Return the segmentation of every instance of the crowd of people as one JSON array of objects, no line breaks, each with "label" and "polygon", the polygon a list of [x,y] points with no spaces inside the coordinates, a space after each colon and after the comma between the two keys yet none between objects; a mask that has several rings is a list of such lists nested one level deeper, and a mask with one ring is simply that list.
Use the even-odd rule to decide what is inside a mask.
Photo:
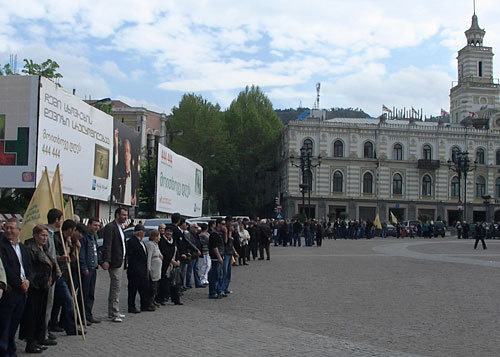
[{"label": "crowd of people", "polygon": [[[208,299],[221,299],[230,295],[231,268],[238,265],[247,266],[251,260],[270,260],[271,225],[265,220],[233,220],[230,216],[205,223],[194,223],[187,227],[186,220],[177,213],[172,214],[171,224],[162,224],[156,229],[149,232],[149,239],[144,241],[146,229],[141,223],[135,226],[133,236],[126,241],[123,231],[123,226],[129,216],[127,210],[120,208],[115,211],[114,220],[102,228],[98,220],[90,218],[87,225],[68,219],[63,221],[63,212],[54,208],[47,213],[47,224],[39,224],[34,227],[32,238],[20,243],[20,224],[17,219],[11,217],[5,224],[0,237],[0,356],[16,356],[16,335],[26,342],[25,352],[30,353],[41,353],[49,347],[58,344],[58,331],[71,335],[83,335],[87,327],[102,321],[93,314],[98,267],[109,272],[108,317],[111,322],[122,323],[126,315],[120,310],[120,290],[122,277],[126,270],[128,293],[128,313],[153,312],[170,302],[176,305],[182,305],[181,298],[191,288],[208,288]],[[99,233],[103,239],[102,247],[98,245]],[[135,305],[139,294],[139,306]]]}]

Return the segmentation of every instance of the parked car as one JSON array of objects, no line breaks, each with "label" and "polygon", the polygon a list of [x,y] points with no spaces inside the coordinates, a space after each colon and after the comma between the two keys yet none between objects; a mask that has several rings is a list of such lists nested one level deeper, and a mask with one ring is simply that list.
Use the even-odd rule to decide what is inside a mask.
[{"label": "parked car", "polygon": [[391,236],[396,237],[397,235],[396,228],[395,226],[391,224],[387,224],[386,229],[386,236]]},{"label": "parked car", "polygon": [[420,221],[416,220],[406,220],[408,221],[404,221],[403,224],[405,228],[406,231],[408,231],[411,227],[415,233],[416,233],[418,224],[420,224]]},{"label": "parked car", "polygon": [[434,221],[434,228],[433,233],[435,238],[436,237],[440,236],[444,238],[445,236],[446,230],[444,222],[440,221]]}]

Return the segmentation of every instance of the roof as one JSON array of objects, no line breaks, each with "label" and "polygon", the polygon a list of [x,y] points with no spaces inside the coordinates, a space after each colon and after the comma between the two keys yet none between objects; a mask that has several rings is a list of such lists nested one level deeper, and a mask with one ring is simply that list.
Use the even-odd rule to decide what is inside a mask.
[{"label": "roof", "polygon": [[[377,125],[380,123],[380,119],[354,118],[336,118],[325,120],[325,122],[334,123],[354,124],[363,125]],[[396,119],[398,120],[386,120],[385,122],[386,124],[399,125],[405,126],[409,124],[411,120],[402,120]],[[426,121],[415,120],[412,124],[419,126],[426,126],[430,127],[439,125],[439,123]]]}]

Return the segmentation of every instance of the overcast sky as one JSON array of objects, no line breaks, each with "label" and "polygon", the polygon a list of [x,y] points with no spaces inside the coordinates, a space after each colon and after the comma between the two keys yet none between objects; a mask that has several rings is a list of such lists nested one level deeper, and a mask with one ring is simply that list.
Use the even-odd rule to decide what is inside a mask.
[{"label": "overcast sky", "polygon": [[[321,107],[360,107],[372,116],[380,116],[382,103],[387,106],[423,108],[426,115],[439,115],[440,108],[449,109],[449,90],[456,77],[456,52],[467,43],[463,32],[469,28],[473,11],[472,0],[327,0],[323,1],[267,0],[198,0],[104,0],[100,1],[34,0],[0,1],[0,64],[9,63],[9,54],[18,54],[18,68],[23,67],[22,58],[30,58],[38,62],[50,58],[58,62],[63,76],[61,83],[69,92],[74,88],[78,97],[121,99],[131,105],[140,105],[168,114],[186,92],[194,92],[225,109],[246,85],[258,85],[270,98],[275,108],[312,107],[316,96],[315,83],[321,82]],[[493,52],[500,51],[500,7],[497,0],[477,0],[476,10],[480,26],[486,30],[484,45],[493,47]],[[499,78],[500,60],[497,56],[494,61],[494,76]]]}]

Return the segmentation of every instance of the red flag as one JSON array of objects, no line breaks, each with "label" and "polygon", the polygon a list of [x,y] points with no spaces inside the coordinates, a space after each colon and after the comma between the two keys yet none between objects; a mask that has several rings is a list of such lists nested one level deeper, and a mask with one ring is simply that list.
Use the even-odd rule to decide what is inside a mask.
[{"label": "red flag", "polygon": [[478,115],[474,112],[469,112],[470,116],[475,117]]},{"label": "red flag", "polygon": [[391,110],[384,105],[382,105],[382,111],[385,112],[392,113],[392,110]]},{"label": "red flag", "polygon": [[447,116],[450,114],[447,112],[443,109],[441,109],[441,116]]}]

